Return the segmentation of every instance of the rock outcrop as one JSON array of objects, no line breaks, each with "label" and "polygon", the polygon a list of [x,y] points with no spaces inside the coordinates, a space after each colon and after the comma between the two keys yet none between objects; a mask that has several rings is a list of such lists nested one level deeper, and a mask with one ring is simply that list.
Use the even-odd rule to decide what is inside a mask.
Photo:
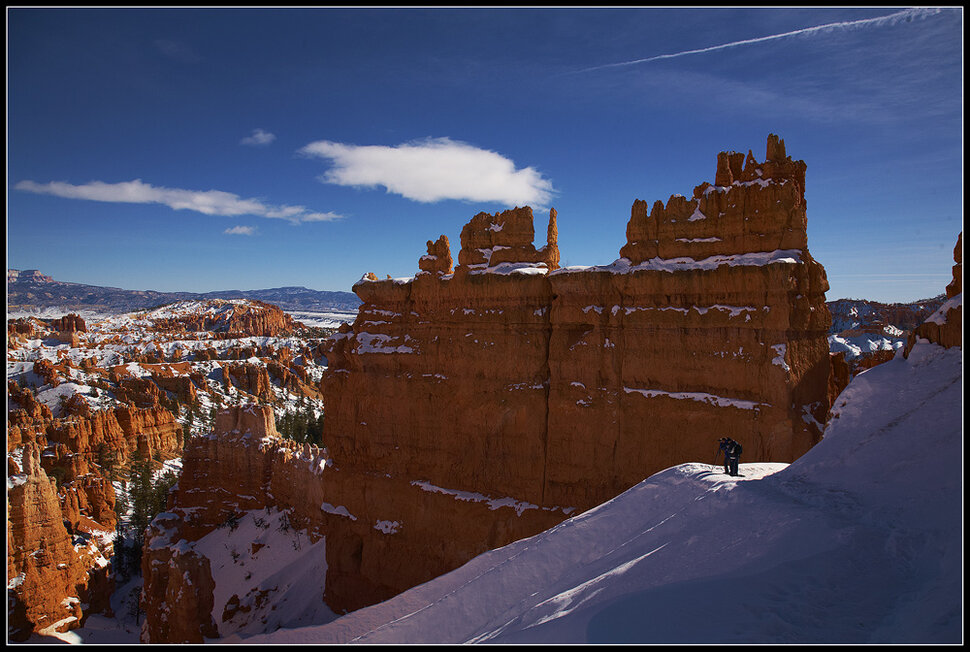
[{"label": "rock outcrop", "polygon": [[953,278],[946,288],[947,301],[932,315],[916,328],[909,336],[904,352],[906,357],[918,339],[924,339],[945,347],[962,346],[962,231],[959,235],[953,252],[954,264],[952,268]]},{"label": "rock outcrop", "polygon": [[113,589],[109,561],[112,553],[111,534],[116,525],[115,494],[107,467],[123,466],[136,450],[147,458],[157,453],[165,459],[179,455],[182,444],[182,430],[172,414],[163,408],[144,409],[130,408],[94,411],[76,394],[65,404],[65,416],[56,419],[48,407],[37,401],[30,390],[8,381],[8,593],[11,603],[9,635],[18,640],[53,626],[59,632],[80,626],[85,614],[110,609],[109,598]]},{"label": "rock outcrop", "polygon": [[[192,438],[185,447],[182,476],[169,498],[169,510],[155,518],[148,531],[142,564],[145,581],[142,606],[147,616],[142,633],[143,642],[198,642],[219,636],[224,622],[211,614],[222,614],[234,599],[222,591],[218,597],[227,604],[216,603],[213,589],[220,579],[213,576],[210,561],[195,544],[246,511],[273,508],[286,511],[290,523],[312,543],[326,535],[327,579],[318,596],[339,611],[351,610],[394,595],[403,587],[421,583],[465,562],[468,557],[557,524],[566,513],[511,500],[445,489],[425,482],[338,468],[326,449],[279,438],[270,408],[251,405],[231,407],[218,413],[212,435]],[[403,563],[395,551],[402,547],[418,550],[426,546],[428,535],[444,523],[463,525],[435,543],[436,555],[419,555]]]},{"label": "rock outcrop", "polygon": [[50,325],[51,329],[60,332],[84,332],[87,330],[85,320],[75,313],[71,313],[61,318],[53,320]]},{"label": "rock outcrop", "polygon": [[154,320],[157,330],[181,332],[191,332],[210,331],[226,338],[253,336],[275,337],[292,333],[297,324],[290,315],[274,305],[252,300],[228,300],[212,299],[207,301],[207,309],[203,311],[192,310],[183,314],[166,317],[159,317]]},{"label": "rock outcrop", "polygon": [[38,270],[12,270],[8,269],[7,274],[7,283],[28,283],[45,284],[54,282],[53,278],[43,274]]},{"label": "rock outcrop", "polygon": [[450,244],[448,239],[445,235],[441,235],[437,241],[428,240],[427,245],[427,254],[419,259],[419,267],[422,271],[439,274],[451,274],[453,271],[453,262],[450,251]]},{"label": "rock outcrop", "polygon": [[[7,501],[7,519],[8,633],[12,640],[24,640],[34,631],[52,630],[62,632],[78,626],[89,604],[96,603],[95,611],[105,606],[107,592],[102,589],[110,589],[107,573],[108,562],[102,554],[108,554],[90,536],[74,538],[65,526],[61,503],[54,480],[45,473],[40,463],[41,447],[28,441],[22,448],[21,465],[12,460],[8,460]],[[100,596],[88,588],[101,587]]]},{"label": "rock outcrop", "polygon": [[[783,141],[771,136],[764,163],[734,152],[719,156],[715,185],[698,185],[690,199],[677,195],[647,211],[645,202],[635,201],[620,259],[608,266],[559,269],[557,215],[552,210],[545,246],[535,249],[531,208],[477,214],[462,230],[458,265],[451,273],[443,238],[430,244],[414,279],[380,279],[369,273],[353,287],[363,303],[354,325],[341,327],[324,350],[329,366],[320,384],[327,406],[324,439],[329,451],[295,450],[268,437],[231,435],[223,422],[214,436],[189,445],[171,512],[196,517],[166,517],[149,545],[160,556],[146,567],[146,595],[179,594],[175,542],[196,540],[231,510],[277,506],[309,530],[326,536],[327,578],[323,598],[337,612],[371,604],[452,569],[485,550],[534,534],[616,495],[655,472],[681,462],[712,460],[719,436],[732,436],[744,445],[745,461],[793,461],[818,441],[837,379],[831,381],[825,272],[807,251],[804,163],[786,157]],[[176,634],[147,608],[150,617],[143,636],[152,642],[194,640],[218,624],[198,619]],[[165,577],[152,580],[152,566]]]},{"label": "rock outcrop", "polygon": [[[557,269],[559,260],[557,216],[553,208],[550,213],[546,245],[537,250],[534,245],[533,209],[526,207],[512,209],[493,215],[483,212],[476,215],[463,228],[461,234],[461,249],[459,253],[459,265],[467,270],[492,267],[505,263],[515,264],[524,263],[545,265],[548,270]],[[443,243],[447,247],[447,238]]]},{"label": "rock outcrop", "polygon": [[[712,459],[719,436],[730,436],[743,443],[749,461],[793,461],[818,441],[828,408],[830,362],[826,337],[830,319],[823,297],[828,285],[823,269],[807,251],[804,163],[785,156],[783,141],[769,137],[766,162],[732,153],[720,156],[715,185],[701,184],[690,199],[677,195],[647,211],[645,202],[635,201],[619,261],[604,267],[555,269],[555,212],[545,248],[533,249],[530,209],[476,215],[463,229],[459,264],[453,275],[419,272],[411,281],[363,279],[353,287],[364,303],[352,328],[333,336],[323,388],[328,405],[325,439],[337,467],[415,479],[453,490],[508,497],[544,508],[589,509],[655,472],[681,462]],[[427,552],[398,552],[412,560]]]},{"label": "rock outcrop", "polygon": [[830,366],[826,338],[829,320],[823,297],[828,285],[822,268],[807,250],[804,163],[785,157],[783,142],[771,136],[765,163],[734,153],[719,156],[717,185],[701,184],[690,200],[676,194],[647,213],[644,201],[634,202],[621,259],[606,267],[556,270],[552,258],[537,255],[531,247],[531,210],[476,215],[463,229],[459,266],[451,276],[419,272],[411,282],[362,280],[353,288],[364,302],[353,330],[335,335],[323,388],[328,399],[327,442],[338,465],[374,466],[394,475],[406,473],[461,490],[486,490],[546,506],[565,505],[586,509],[617,494],[649,474],[682,461],[711,458],[712,442],[724,434],[740,440],[752,460],[792,461],[817,442],[828,405],[826,395]]},{"label": "rock outcrop", "polygon": [[50,337],[77,347],[81,339],[78,334],[86,331],[85,321],[78,314],[72,313],[48,322],[34,317],[26,317],[8,320],[8,330],[7,334],[8,348],[13,349],[18,348],[31,338]]}]

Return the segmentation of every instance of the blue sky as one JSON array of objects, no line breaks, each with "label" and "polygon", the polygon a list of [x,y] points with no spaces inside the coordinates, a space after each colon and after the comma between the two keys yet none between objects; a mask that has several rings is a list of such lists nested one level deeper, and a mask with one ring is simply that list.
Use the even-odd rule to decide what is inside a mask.
[{"label": "blue sky", "polygon": [[713,179],[718,151],[751,151],[762,161],[769,132],[784,138],[789,156],[806,161],[810,252],[825,266],[831,287],[827,297],[906,301],[938,295],[951,278],[952,250],[963,224],[963,11],[894,8],[704,9],[26,9],[8,8],[7,247],[9,269],[38,269],[58,280],[136,289],[201,291],[295,286],[346,291],[366,272],[399,277],[414,275],[427,241],[447,234],[457,260],[460,229],[475,213],[528,204],[536,208],[536,233],[543,239],[549,206],[557,208],[563,265],[602,265],[617,259],[634,199],[665,200]]}]

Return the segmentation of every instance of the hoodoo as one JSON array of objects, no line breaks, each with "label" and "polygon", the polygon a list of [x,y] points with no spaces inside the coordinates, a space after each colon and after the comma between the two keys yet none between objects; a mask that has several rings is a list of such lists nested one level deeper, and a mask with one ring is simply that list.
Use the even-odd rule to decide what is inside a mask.
[{"label": "hoodoo", "polygon": [[665,204],[634,201],[621,258],[609,266],[558,269],[556,213],[551,212],[548,243],[538,251],[533,247],[532,211],[528,207],[475,216],[463,229],[459,265],[453,274],[419,272],[411,281],[363,279],[353,288],[364,302],[351,331],[334,337],[332,363],[323,381],[328,402],[327,442],[337,464],[412,476],[455,489],[510,496],[544,507],[564,506],[586,509],[607,500],[650,474],[678,463],[711,458],[719,435],[740,440],[750,461],[792,461],[817,442],[828,406],[825,389],[829,374],[825,272],[808,252],[804,192],[805,163],[786,157],[784,142],[771,135],[765,163],[735,152],[719,154],[715,186],[704,182],[689,199],[675,194]]},{"label": "hoodoo", "polygon": [[[197,506],[207,488],[219,497],[218,521],[226,510],[271,506],[290,511],[294,524],[326,537],[327,577],[321,596],[337,613],[374,603],[450,570],[486,550],[541,531],[613,497],[653,473],[681,462],[712,460],[719,436],[729,436],[744,444],[744,461],[791,462],[818,441],[829,405],[827,279],[807,248],[804,163],[787,157],[783,141],[771,135],[764,163],[736,152],[719,154],[714,185],[702,183],[689,198],[675,194],[665,203],[634,202],[620,259],[607,266],[559,268],[557,214],[551,211],[546,244],[536,250],[531,208],[477,214],[462,230],[458,265],[453,269],[447,238],[430,241],[414,278],[381,280],[369,273],[353,287],[363,302],[356,321],[331,338],[321,388],[326,401],[325,462],[310,473],[286,473],[276,446],[220,436],[187,456],[174,510],[183,496]],[[169,558],[159,578],[147,563],[145,595],[179,595],[178,555]],[[167,630],[147,608],[146,639],[161,643]],[[234,499],[227,499],[224,477],[248,478]],[[182,630],[205,636],[214,624],[178,621]],[[190,536],[188,527],[145,547],[154,549]],[[301,486],[286,488],[286,479],[300,476]],[[205,476],[225,467],[234,473]]]}]

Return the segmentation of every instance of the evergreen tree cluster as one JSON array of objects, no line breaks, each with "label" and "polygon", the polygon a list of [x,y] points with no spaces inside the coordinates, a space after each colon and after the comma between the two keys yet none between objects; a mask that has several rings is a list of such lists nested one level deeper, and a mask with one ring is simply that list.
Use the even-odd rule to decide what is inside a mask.
[{"label": "evergreen tree cluster", "polygon": [[[119,519],[114,541],[116,571],[126,578],[139,574],[145,531],[147,527],[154,517],[166,509],[169,490],[177,483],[178,477],[173,471],[167,471],[156,478],[153,472],[151,460],[137,452],[131,457],[127,487],[127,502],[122,494],[117,497],[115,509]],[[131,513],[126,522],[122,517],[131,509]]]},{"label": "evergreen tree cluster", "polygon": [[317,417],[309,402],[302,401],[295,411],[288,410],[277,420],[276,429],[282,437],[301,443],[310,443],[322,447],[323,439],[323,432],[324,416],[322,412]]}]

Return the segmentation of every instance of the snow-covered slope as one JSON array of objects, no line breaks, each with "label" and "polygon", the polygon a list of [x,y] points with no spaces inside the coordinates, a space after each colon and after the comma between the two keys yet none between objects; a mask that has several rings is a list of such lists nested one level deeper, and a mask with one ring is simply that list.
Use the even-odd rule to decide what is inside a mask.
[{"label": "snow-covered slope", "polygon": [[962,350],[918,343],[907,360],[901,356],[858,375],[841,396],[823,441],[792,465],[741,464],[741,478],[732,478],[703,463],[685,464],[660,472],[614,499],[541,534],[483,554],[450,573],[386,601],[324,624],[242,639],[245,643],[460,643],[826,643],[959,643],[962,637]]}]

